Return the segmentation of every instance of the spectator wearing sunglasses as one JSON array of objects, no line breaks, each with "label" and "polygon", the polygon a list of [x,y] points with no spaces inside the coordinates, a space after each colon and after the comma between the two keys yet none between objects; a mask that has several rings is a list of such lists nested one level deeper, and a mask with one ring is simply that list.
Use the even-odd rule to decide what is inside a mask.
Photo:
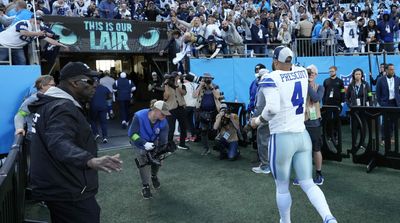
[{"label": "spectator wearing sunglasses", "polygon": [[107,155],[97,158],[97,145],[90,127],[83,112],[83,106],[90,101],[95,93],[96,84],[92,78],[96,73],[85,64],[80,62],[70,62],[60,70],[60,86],[50,88],[44,95],[38,94],[39,100],[28,107],[34,115],[32,127],[31,148],[31,175],[32,199],[45,202],[50,212],[52,222],[63,222],[66,218],[70,222],[100,222],[100,208],[95,198],[98,190],[98,170],[109,172],[121,170],[122,162],[119,158],[119,154],[112,156]]}]

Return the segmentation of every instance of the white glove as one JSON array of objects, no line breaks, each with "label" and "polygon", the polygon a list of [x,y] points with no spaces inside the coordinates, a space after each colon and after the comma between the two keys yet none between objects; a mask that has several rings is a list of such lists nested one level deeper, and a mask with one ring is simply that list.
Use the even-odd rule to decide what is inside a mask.
[{"label": "white glove", "polygon": [[146,142],[144,145],[146,151],[150,151],[150,150],[154,149],[155,145],[154,147],[154,143],[150,142]]}]

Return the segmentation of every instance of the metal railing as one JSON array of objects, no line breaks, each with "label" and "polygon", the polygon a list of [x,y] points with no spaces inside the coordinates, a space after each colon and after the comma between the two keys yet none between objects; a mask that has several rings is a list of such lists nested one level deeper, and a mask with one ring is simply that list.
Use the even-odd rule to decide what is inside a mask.
[{"label": "metal railing", "polygon": [[21,135],[16,135],[14,142],[4,164],[0,169],[0,222],[14,223],[18,223],[23,222],[24,216],[25,190],[27,182],[27,163],[26,152],[23,148],[23,141],[24,137]]},{"label": "metal railing", "polygon": [[12,65],[12,49],[14,48],[10,48],[6,47],[0,45],[0,49],[7,49],[8,51],[8,60],[2,61],[0,61],[0,64]]},{"label": "metal railing", "polygon": [[[288,44],[277,43],[259,44],[250,43],[246,43],[245,45],[244,43],[244,57],[271,57],[273,56],[273,52],[275,48],[282,45],[292,48],[292,44],[288,43]],[[260,51],[262,51],[261,53],[257,53]]]},{"label": "metal railing", "polygon": [[[272,57],[273,51],[277,46],[283,45],[291,48],[294,53],[295,57],[304,57],[327,56],[351,56],[356,55],[379,54],[385,52],[390,55],[400,53],[397,49],[400,42],[386,43],[372,43],[366,44],[361,41],[358,48],[346,48],[343,41],[339,41],[334,38],[321,38],[314,40],[310,38],[297,38],[289,44],[276,43],[260,44],[247,43],[243,45],[243,52],[225,53],[221,50],[217,57],[219,58],[224,57]],[[191,55],[197,58],[208,57],[209,55],[200,51],[195,55]],[[228,52],[230,52],[229,46],[227,46]]]},{"label": "metal railing", "polygon": [[[28,56],[25,60],[29,63],[27,64],[35,64],[39,65],[40,59],[40,51],[37,47],[36,44],[30,44],[28,50]],[[15,50],[21,50],[24,48],[22,47],[9,47],[1,46],[0,44],[0,49],[7,49],[8,53],[8,60],[0,61],[0,65],[13,65],[13,56],[12,56]]]},{"label": "metal railing", "polygon": [[324,38],[326,39],[321,38],[314,40],[310,38],[298,38],[294,41],[292,49],[295,54],[296,57],[302,57],[323,56],[334,56],[337,50],[336,43],[335,45],[335,40],[332,38]]}]

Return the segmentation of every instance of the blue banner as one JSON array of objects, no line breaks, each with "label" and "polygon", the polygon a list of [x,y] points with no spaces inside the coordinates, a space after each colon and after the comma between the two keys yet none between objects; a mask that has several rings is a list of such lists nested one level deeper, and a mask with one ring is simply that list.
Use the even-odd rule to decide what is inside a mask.
[{"label": "blue banner", "polygon": [[[199,76],[206,72],[211,73],[215,78],[214,82],[217,84],[224,93],[227,101],[231,101],[238,100],[238,102],[243,102],[247,104],[249,100],[249,87],[251,83],[255,78],[254,68],[259,63],[263,64],[271,71],[272,58],[218,58],[214,59],[190,59],[190,65],[191,71]],[[353,69],[360,68],[364,71],[367,83],[369,80],[369,61],[368,56],[338,56],[336,57],[298,57],[297,60],[298,64],[305,67],[313,64],[317,66],[319,73],[317,77],[317,83],[322,84],[325,79],[329,77],[329,67],[333,65],[338,67],[337,76],[348,82]],[[373,77],[376,78],[379,68],[379,64],[384,62],[382,55],[377,58],[375,56],[371,56],[371,64]],[[395,55],[388,55],[386,58],[386,63],[391,63],[395,64],[396,74],[400,74],[400,66],[396,66],[396,65],[400,64],[400,57]]]},{"label": "blue banner", "polygon": [[0,111],[0,154],[4,154],[8,152],[13,142],[14,136],[14,117],[19,107],[28,93],[30,89],[34,84],[35,80],[40,76],[40,66],[33,65],[31,66],[0,66],[0,80],[1,78],[0,87],[1,91],[0,104],[2,105],[2,109]]}]

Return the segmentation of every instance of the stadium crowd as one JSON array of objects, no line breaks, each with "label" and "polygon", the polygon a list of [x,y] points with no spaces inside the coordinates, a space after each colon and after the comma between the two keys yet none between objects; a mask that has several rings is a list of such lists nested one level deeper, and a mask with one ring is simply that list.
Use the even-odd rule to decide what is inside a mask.
[{"label": "stadium crowd", "polygon": [[[238,0],[208,1],[193,0],[189,1],[163,0],[129,0],[103,0],[99,1],[83,0],[70,1],[62,0],[13,1],[1,0],[0,5],[0,31],[22,20],[29,20],[32,16],[34,10],[38,16],[49,15],[102,18],[103,19],[125,19],[141,21],[150,21],[167,22],[171,37],[177,41],[177,49],[168,52],[173,55],[184,50],[196,56],[200,53],[208,55],[212,58],[220,54],[244,54],[252,56],[271,56],[272,50],[279,45],[287,45],[297,49],[299,55],[307,56],[330,55],[334,52],[375,52],[385,50],[389,52],[396,52],[396,42],[399,35],[399,1],[382,1],[376,2],[369,0],[362,2],[355,0],[348,4],[340,4],[336,1],[330,0],[277,0],[273,1],[259,0],[236,1]],[[345,32],[344,25],[350,22],[354,25]],[[345,44],[346,38],[357,43],[353,45]],[[189,47],[182,43],[191,43]],[[0,42],[4,46],[12,46]],[[296,38],[299,42],[295,46]]]}]

